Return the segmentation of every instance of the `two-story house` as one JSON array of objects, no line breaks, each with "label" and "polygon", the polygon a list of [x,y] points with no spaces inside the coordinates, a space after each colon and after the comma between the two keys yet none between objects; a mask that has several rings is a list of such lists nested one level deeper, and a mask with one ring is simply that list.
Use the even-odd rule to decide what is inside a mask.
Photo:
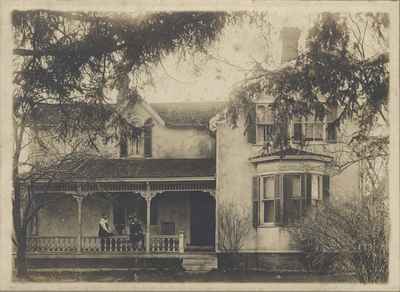
[{"label": "two-story house", "polygon": [[[101,147],[104,158],[89,159],[71,171],[68,175],[50,183],[45,180],[37,182],[32,186],[35,196],[58,199],[42,208],[36,218],[28,244],[30,252],[37,255],[45,253],[62,254],[117,254],[124,255],[144,252],[148,254],[186,254],[198,251],[222,252],[218,247],[218,207],[232,202],[246,209],[252,217],[250,231],[240,252],[269,255],[286,254],[298,252],[292,244],[287,228],[304,214],[304,210],[336,195],[356,195],[359,190],[357,165],[338,175],[333,175],[330,166],[333,158],[326,149],[334,150],[342,134],[329,125],[337,113],[334,109],[323,122],[312,119],[294,120],[288,130],[291,148],[280,151],[276,150],[262,151],[263,147],[270,142],[274,134],[272,118],[268,105],[273,101],[273,97],[260,97],[256,104],[252,122],[244,135],[244,122],[234,129],[223,120],[216,121],[215,116],[224,112],[226,104],[218,102],[147,103],[144,99],[132,104],[121,96],[118,102],[122,103],[123,113],[128,119],[132,117],[144,130],[139,139],[109,143]],[[137,213],[145,232],[143,251],[132,250],[129,240],[128,216]],[[108,244],[103,251],[98,237],[99,219],[106,214],[113,229],[113,236],[108,238]],[[290,60],[297,51],[297,43],[284,43],[283,62]],[[307,147],[299,146],[299,140],[307,140]],[[287,40],[294,42],[292,35]],[[210,129],[210,123],[215,125]]]}]

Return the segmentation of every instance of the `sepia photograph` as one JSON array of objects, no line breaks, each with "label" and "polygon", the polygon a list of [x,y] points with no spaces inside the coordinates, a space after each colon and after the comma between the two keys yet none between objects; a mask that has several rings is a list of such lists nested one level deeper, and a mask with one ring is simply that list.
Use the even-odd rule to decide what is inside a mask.
[{"label": "sepia photograph", "polygon": [[399,3],[395,1],[296,1],[280,6],[278,1],[132,2],[78,1],[5,1],[13,5],[2,11],[2,57],[1,156],[1,225],[2,269],[10,278],[0,284],[0,289],[93,289],[214,290],[220,288],[236,290],[302,289],[347,290],[372,287],[394,291],[398,288],[398,221],[399,201],[398,197],[399,29]]}]

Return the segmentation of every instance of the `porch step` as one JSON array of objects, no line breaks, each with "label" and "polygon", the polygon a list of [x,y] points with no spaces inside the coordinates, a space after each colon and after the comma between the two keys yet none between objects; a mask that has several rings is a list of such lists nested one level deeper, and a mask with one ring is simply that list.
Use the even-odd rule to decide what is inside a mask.
[{"label": "porch step", "polygon": [[196,251],[203,251],[210,252],[214,251],[215,247],[213,246],[203,246],[193,245],[189,245],[184,249],[189,252]]},{"label": "porch step", "polygon": [[182,261],[182,266],[185,271],[192,272],[208,272],[212,270],[217,269],[218,265],[217,255],[213,254],[209,254],[207,255],[198,255],[191,257],[184,257]]}]

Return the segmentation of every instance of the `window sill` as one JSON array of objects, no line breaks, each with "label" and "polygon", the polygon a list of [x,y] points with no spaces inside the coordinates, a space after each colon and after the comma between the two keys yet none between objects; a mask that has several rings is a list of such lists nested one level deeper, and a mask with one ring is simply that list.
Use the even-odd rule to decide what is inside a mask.
[{"label": "window sill", "polygon": [[271,228],[278,227],[282,227],[282,225],[275,223],[263,223],[259,225],[258,224],[257,228]]},{"label": "window sill", "polygon": [[276,227],[285,228],[294,228],[298,225],[292,223],[283,225],[285,224],[273,223],[263,223],[259,225],[258,224],[257,229],[270,228],[278,228]]}]

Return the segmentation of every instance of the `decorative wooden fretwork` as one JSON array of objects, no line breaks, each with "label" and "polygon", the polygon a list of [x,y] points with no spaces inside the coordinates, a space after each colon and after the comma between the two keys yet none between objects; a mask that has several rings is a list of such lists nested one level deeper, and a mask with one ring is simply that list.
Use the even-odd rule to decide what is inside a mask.
[{"label": "decorative wooden fretwork", "polygon": [[156,181],[146,182],[147,181],[140,182],[56,182],[46,183],[48,182],[35,183],[31,186],[35,193],[79,193],[81,192],[86,193],[105,192],[109,193],[114,192],[137,192],[142,193],[148,191],[154,192],[177,191],[211,191],[215,190],[215,180],[201,180],[197,181]]},{"label": "decorative wooden fretwork", "polygon": [[215,188],[215,181],[182,181],[174,182],[168,181],[166,182],[152,182],[150,183],[150,187],[152,191],[203,191],[214,190]]}]

